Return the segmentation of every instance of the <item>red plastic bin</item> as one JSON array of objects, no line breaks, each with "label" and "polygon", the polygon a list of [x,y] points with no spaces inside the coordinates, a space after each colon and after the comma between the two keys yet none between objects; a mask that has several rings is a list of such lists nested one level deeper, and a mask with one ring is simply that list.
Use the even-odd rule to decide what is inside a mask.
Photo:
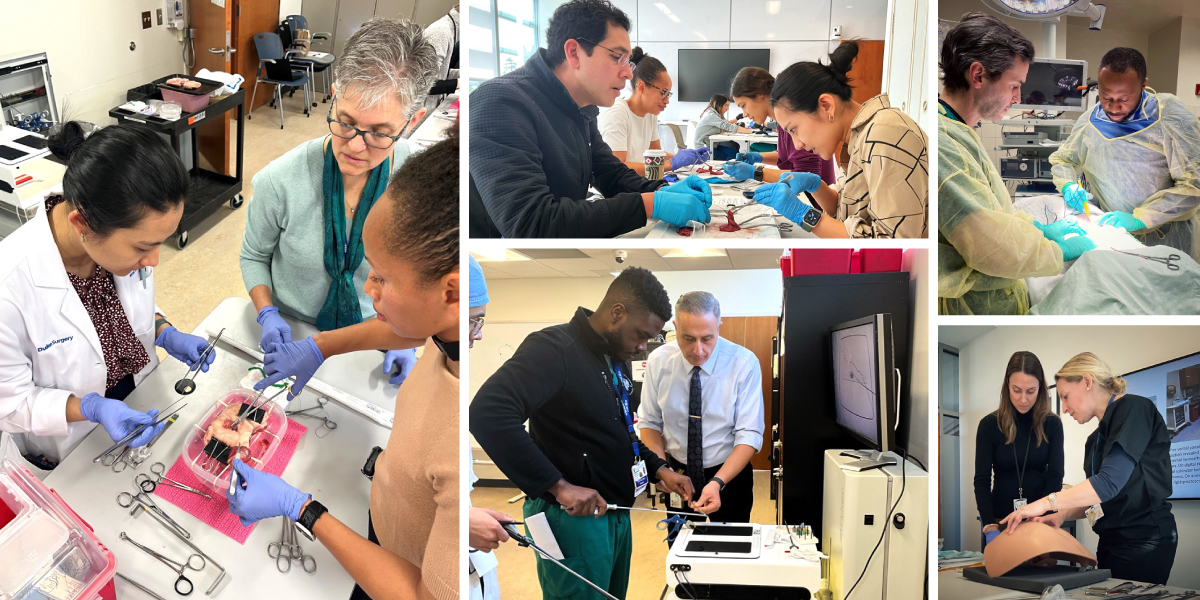
[{"label": "red plastic bin", "polygon": [[903,249],[864,249],[857,252],[859,260],[859,272],[865,273],[888,272],[898,272],[902,270],[903,254]]},{"label": "red plastic bin", "polygon": [[791,276],[841,274],[850,273],[851,261],[853,250],[849,249],[791,249]]}]

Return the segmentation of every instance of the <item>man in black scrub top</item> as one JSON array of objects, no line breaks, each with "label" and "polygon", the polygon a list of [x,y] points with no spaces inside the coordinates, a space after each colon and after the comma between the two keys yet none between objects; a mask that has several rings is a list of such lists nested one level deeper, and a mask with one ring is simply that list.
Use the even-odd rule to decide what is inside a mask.
[{"label": "man in black scrub top", "polygon": [[1164,421],[1152,401],[1144,397],[1124,394],[1126,383],[1122,378],[1113,376],[1107,365],[1091,353],[1083,353],[1071,359],[1055,376],[1063,409],[1081,424],[1099,417],[1099,426],[1086,441],[1084,467],[1089,479],[1080,484],[1037,501],[1009,515],[1004,522],[1012,531],[1026,518],[1060,527],[1066,519],[1088,518],[1099,538],[1097,549],[1098,567],[1112,570],[1113,578],[1166,585],[1172,568],[1178,544],[1176,523],[1167,499],[1172,494],[1172,469],[1170,461],[1170,440]]}]

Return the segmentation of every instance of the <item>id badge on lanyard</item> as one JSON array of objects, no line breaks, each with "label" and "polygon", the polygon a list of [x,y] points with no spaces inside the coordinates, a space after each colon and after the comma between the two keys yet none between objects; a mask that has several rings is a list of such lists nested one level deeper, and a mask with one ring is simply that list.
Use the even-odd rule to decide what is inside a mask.
[{"label": "id badge on lanyard", "polygon": [[644,493],[648,485],[648,477],[647,468],[643,459],[641,459],[628,402],[629,390],[632,386],[631,382],[627,379],[621,367],[619,362],[613,361],[614,377],[614,386],[618,396],[631,440],[634,457],[634,462],[631,468],[632,480],[634,484],[634,497],[639,496]]}]

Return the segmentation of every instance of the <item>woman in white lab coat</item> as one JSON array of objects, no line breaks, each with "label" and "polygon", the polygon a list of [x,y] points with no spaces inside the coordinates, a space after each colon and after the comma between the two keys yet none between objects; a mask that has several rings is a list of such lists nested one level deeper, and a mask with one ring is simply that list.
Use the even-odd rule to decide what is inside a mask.
[{"label": "woman in white lab coat", "polygon": [[[94,131],[92,126],[69,121],[50,137],[50,150],[68,163],[61,190],[47,195],[44,209],[0,243],[0,431],[13,435],[23,453],[44,469],[56,465],[99,423],[115,442],[140,424],[151,422],[158,411],[145,413],[128,408],[122,400],[157,366],[156,344],[177,359],[194,367],[207,341],[178,331],[155,309],[153,268],[158,262],[160,244],[175,232],[182,215],[190,178],[168,144],[150,129],[123,124]],[[165,426],[161,425],[137,436],[130,445],[144,445]],[[210,353],[201,368],[206,371],[214,356]]]}]

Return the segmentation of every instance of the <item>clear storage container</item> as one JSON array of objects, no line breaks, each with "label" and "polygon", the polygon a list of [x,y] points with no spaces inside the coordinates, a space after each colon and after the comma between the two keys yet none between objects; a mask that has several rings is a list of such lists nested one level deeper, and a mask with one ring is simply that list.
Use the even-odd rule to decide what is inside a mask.
[{"label": "clear storage container", "polygon": [[265,403],[260,408],[263,412],[261,421],[249,436],[246,444],[237,449],[231,444],[225,444],[229,451],[214,443],[215,439],[209,435],[209,428],[229,406],[250,405],[258,392],[240,388],[229,391],[225,397],[217,401],[191,429],[184,444],[183,457],[194,474],[213,490],[222,493],[228,487],[231,468],[229,464],[235,455],[247,464],[261,470],[274,455],[286,434],[287,418],[282,408],[275,402],[264,397],[257,401]]}]

